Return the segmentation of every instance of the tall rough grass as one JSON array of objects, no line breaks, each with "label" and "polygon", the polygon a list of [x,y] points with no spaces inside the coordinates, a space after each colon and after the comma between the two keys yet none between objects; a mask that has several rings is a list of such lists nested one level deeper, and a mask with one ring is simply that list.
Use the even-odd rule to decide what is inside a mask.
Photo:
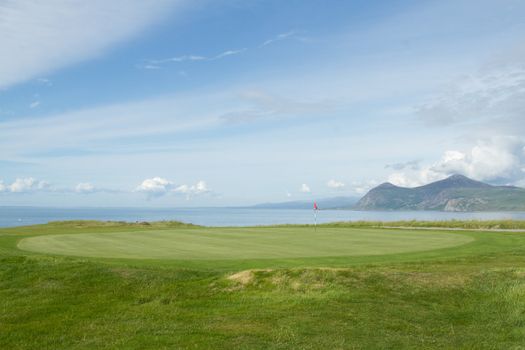
[{"label": "tall rough grass", "polygon": [[336,223],[323,224],[323,226],[338,227],[395,227],[438,228],[450,228],[473,229],[525,229],[525,220],[458,220],[436,221],[425,221],[412,220],[408,221],[395,221],[391,222],[377,221],[336,222]]}]

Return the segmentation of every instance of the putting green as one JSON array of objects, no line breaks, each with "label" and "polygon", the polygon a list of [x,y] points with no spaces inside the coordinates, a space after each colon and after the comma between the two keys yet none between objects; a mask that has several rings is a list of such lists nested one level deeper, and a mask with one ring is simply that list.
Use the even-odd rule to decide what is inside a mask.
[{"label": "putting green", "polygon": [[148,259],[208,260],[237,259],[292,258],[340,256],[379,255],[431,250],[455,246],[471,242],[473,238],[465,235],[441,232],[406,230],[329,228],[321,228],[315,231],[311,228],[201,228],[197,229],[186,229],[109,233],[91,233],[50,235],[26,238],[19,242],[18,247],[24,250],[43,253],[90,257]]}]

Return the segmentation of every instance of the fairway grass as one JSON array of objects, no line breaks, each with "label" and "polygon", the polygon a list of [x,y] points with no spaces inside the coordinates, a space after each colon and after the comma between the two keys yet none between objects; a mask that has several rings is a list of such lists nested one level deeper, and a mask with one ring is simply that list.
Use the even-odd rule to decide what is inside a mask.
[{"label": "fairway grass", "polygon": [[370,228],[364,223],[323,225],[315,231],[309,226],[238,228],[205,228],[173,223],[134,224],[89,222],[62,222],[35,226],[0,229],[0,349],[327,349],[523,349],[525,342],[525,232],[441,231]]},{"label": "fairway grass", "polygon": [[392,231],[377,229],[352,229],[323,227],[316,230],[310,227],[270,228],[215,228],[137,231],[131,232],[49,235],[22,239],[18,244],[19,249],[43,253],[91,257],[138,259],[155,259],[202,260],[296,258],[380,255],[432,250],[450,247],[468,243],[475,240],[470,236],[440,232],[419,232],[403,230]]}]

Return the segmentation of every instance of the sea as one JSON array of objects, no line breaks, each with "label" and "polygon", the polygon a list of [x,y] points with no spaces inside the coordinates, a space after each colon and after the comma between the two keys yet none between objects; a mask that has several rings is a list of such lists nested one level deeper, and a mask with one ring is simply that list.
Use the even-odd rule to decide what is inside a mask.
[{"label": "sea", "polygon": [[[94,220],[135,222],[173,220],[205,226],[250,226],[284,224],[313,224],[315,219],[313,210],[303,209],[269,209],[247,208],[146,208],[72,208],[30,207],[18,207],[0,206],[0,227],[13,227],[47,223],[53,221],[76,220]],[[439,221],[444,220],[466,220],[473,219],[482,220],[505,219],[520,219],[525,220],[525,212],[471,212],[465,213],[426,211],[363,211],[341,210],[321,210],[316,213],[318,223],[365,220],[370,221],[425,220]]]}]

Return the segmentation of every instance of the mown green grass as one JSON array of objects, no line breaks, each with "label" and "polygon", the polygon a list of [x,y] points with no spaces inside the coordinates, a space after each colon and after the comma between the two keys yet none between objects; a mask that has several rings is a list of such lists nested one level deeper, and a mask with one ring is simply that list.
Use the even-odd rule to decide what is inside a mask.
[{"label": "mown green grass", "polygon": [[[133,225],[74,222],[0,230],[0,349],[195,349],[291,349],[522,349],[525,342],[525,234],[513,232],[456,232],[410,231],[414,234],[471,237],[470,243],[429,251],[400,252],[384,255],[246,259],[203,260],[72,257],[19,250],[16,245],[24,238],[52,235],[112,235],[165,231],[175,235],[178,231],[199,234],[204,228],[190,228],[171,223]],[[366,229],[392,238],[404,230]],[[356,235],[363,229],[339,226],[337,230]],[[268,232],[268,228],[255,228],[262,232]],[[305,226],[294,230],[311,230]]]},{"label": "mown green grass", "polygon": [[94,233],[47,235],[22,239],[18,244],[18,248],[31,251],[63,255],[112,258],[149,259],[205,260],[242,259],[279,259],[319,257],[381,255],[446,248],[471,242],[474,238],[464,235],[430,232],[423,235],[419,232],[402,230],[390,231],[371,229],[350,230],[343,228],[320,227],[319,229],[299,227],[262,227],[260,228],[218,228],[151,230],[113,233]]}]

